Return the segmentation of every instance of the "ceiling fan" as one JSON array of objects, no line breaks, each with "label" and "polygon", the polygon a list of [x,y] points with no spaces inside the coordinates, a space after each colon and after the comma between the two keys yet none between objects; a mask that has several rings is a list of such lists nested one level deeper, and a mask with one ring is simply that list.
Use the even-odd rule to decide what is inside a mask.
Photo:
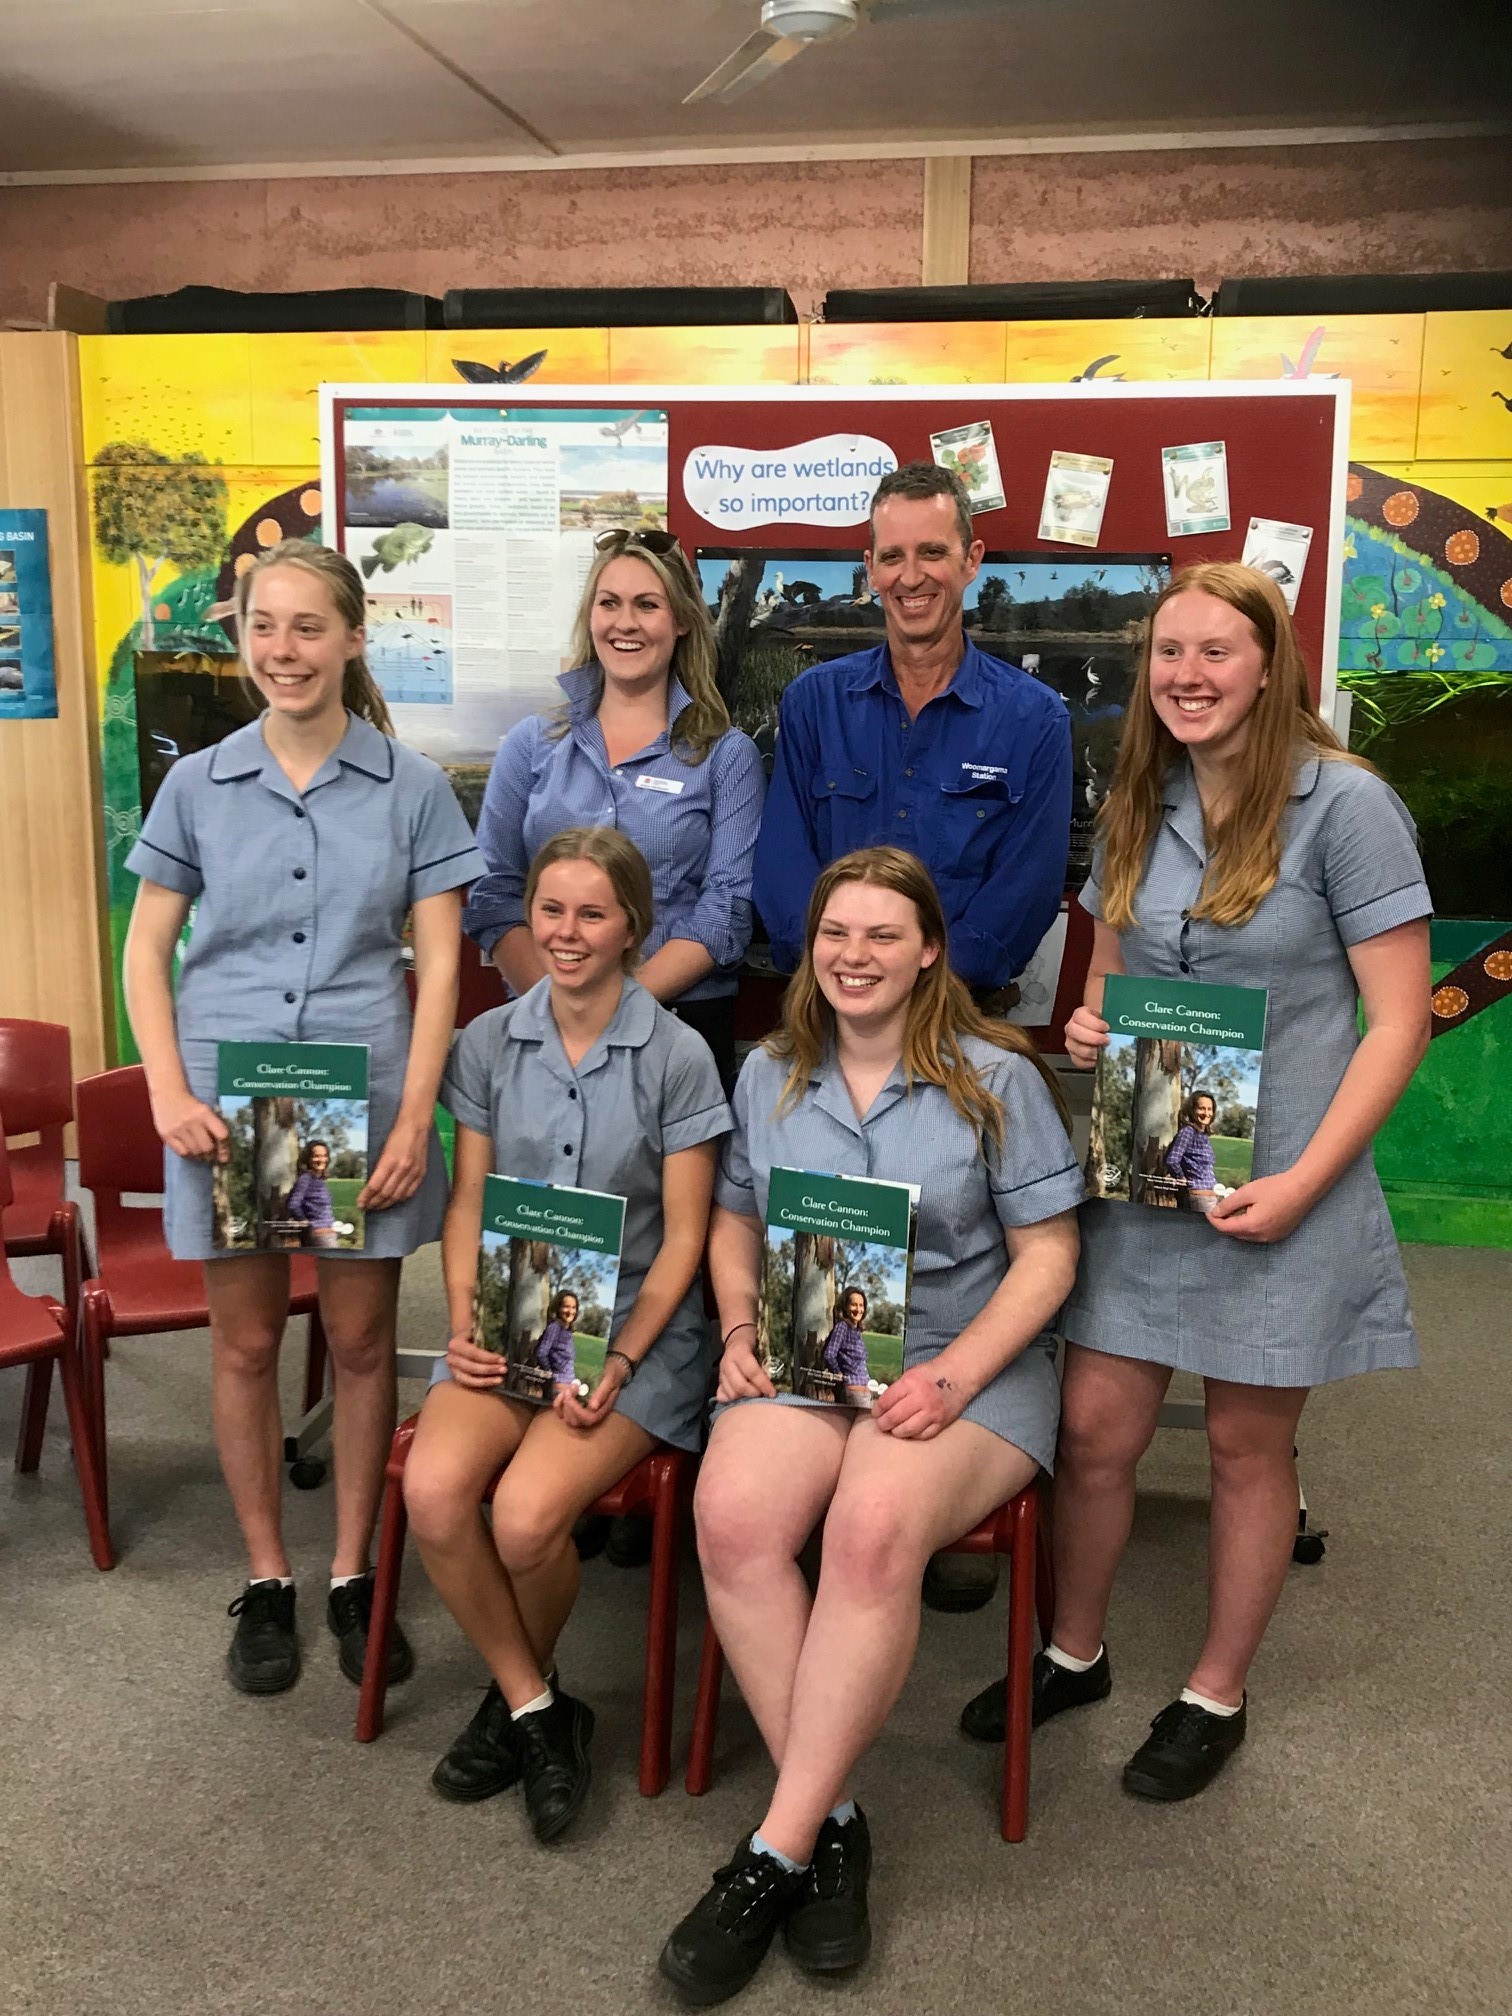
[{"label": "ceiling fan", "polygon": [[851,33],[864,20],[876,26],[907,17],[984,11],[1001,6],[1003,0],[762,0],[759,27],[682,101],[687,105],[712,97],[724,102],[736,98],[763,81],[814,43],[837,40]]}]

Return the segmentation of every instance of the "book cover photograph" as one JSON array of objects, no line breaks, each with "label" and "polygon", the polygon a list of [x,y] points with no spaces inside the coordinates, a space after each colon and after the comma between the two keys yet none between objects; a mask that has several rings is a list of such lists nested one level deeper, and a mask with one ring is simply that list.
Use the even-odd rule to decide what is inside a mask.
[{"label": "book cover photograph", "polygon": [[1202,1213],[1251,1178],[1267,1004],[1265,990],[1110,975],[1104,981],[1103,1015],[1111,1035],[1095,1069],[1089,1150],[1084,1171],[1089,1196]]},{"label": "book cover photograph", "polygon": [[365,1217],[356,1202],[368,1179],[368,1045],[222,1042],[218,1047],[217,1090],[219,1111],[229,1130],[213,1166],[212,1241],[216,1248],[231,1251],[312,1249],[356,1252],[364,1247]]},{"label": "book cover photograph", "polygon": [[611,1334],[622,1247],[625,1199],[605,1193],[547,1185],[491,1174],[486,1178],[474,1315],[474,1342],[506,1359],[505,1395],[548,1406],[559,1387],[568,1386],[585,1399],[601,1374]]},{"label": "book cover photograph", "polygon": [[868,1408],[902,1371],[916,1221],[918,1188],[906,1184],[824,1175],[775,1167],[770,1171],[758,1345],[776,1389],[826,1404]]}]

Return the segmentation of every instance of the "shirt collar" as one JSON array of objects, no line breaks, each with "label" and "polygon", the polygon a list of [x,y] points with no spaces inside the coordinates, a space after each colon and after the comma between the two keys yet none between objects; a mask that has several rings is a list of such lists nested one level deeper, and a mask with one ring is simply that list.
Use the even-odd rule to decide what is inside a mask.
[{"label": "shirt collar", "polygon": [[[982,655],[963,630],[964,652],[960,663],[941,697],[948,695],[975,710],[983,705]],[[857,692],[881,687],[895,694],[899,692],[888,645],[884,643],[863,654],[862,660],[847,682],[850,691]]]},{"label": "shirt collar", "polygon": [[[1200,856],[1206,859],[1207,845],[1202,807],[1190,759],[1181,755],[1167,772],[1162,795],[1170,826]],[[1316,787],[1322,760],[1310,751],[1298,760],[1288,797],[1294,799],[1309,796]]]},{"label": "shirt collar", "polygon": [[[560,675],[557,682],[566,696],[573,725],[577,727],[597,711],[603,693],[603,674],[597,664],[573,669]],[[676,675],[671,675],[668,682],[667,730],[665,735],[650,746],[654,749],[669,746],[674,725],[682,713],[691,703],[691,696]]]},{"label": "shirt collar", "polygon": [[905,1096],[907,1091],[901,1059],[876,1096],[863,1121],[858,1117],[834,1050],[829,1048],[811,1073],[810,1087],[817,1108],[851,1132],[860,1135],[864,1127],[880,1117]]},{"label": "shirt collar", "polygon": [[656,1004],[654,997],[629,974],[624,978],[620,1001],[608,1027],[595,1041],[574,1072],[567,1060],[550,1007],[550,979],[544,977],[519,998],[510,1021],[510,1033],[515,1039],[541,1043],[544,1060],[557,1076],[572,1082],[605,1064],[610,1049],[641,1049],[650,1039],[655,1028]]},{"label": "shirt collar", "polygon": [[[209,772],[211,782],[222,783],[257,776],[279,795],[298,797],[264,738],[262,714],[224,739],[212,751]],[[348,711],[346,731],[336,749],[311,779],[307,790],[334,778],[338,764],[354,768],[382,783],[391,780],[395,768],[392,741],[370,723]]]}]

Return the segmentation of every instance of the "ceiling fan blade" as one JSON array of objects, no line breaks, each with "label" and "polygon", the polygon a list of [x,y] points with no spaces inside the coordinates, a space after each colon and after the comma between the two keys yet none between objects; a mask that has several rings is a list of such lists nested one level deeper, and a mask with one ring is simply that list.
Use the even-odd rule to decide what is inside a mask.
[{"label": "ceiling fan blade", "polygon": [[742,94],[801,52],[807,43],[760,28],[752,33],[735,51],[683,99],[683,104],[691,104],[713,96],[725,100]]}]

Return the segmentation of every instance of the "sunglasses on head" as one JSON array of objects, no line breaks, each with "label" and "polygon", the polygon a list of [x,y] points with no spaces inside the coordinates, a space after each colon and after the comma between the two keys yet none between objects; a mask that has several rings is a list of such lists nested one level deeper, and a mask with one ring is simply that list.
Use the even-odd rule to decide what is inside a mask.
[{"label": "sunglasses on head", "polygon": [[655,528],[625,528],[617,527],[598,533],[594,539],[594,549],[599,552],[619,551],[631,547],[639,547],[648,552],[661,556],[680,549],[677,537],[669,531]]}]

